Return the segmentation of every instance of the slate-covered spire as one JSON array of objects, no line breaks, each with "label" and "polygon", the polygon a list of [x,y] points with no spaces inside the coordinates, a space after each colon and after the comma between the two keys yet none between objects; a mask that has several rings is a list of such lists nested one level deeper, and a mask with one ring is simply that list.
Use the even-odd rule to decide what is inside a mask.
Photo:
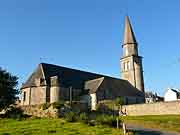
[{"label": "slate-covered spire", "polygon": [[137,43],[136,40],[132,27],[128,16],[126,16],[125,23],[124,38],[123,45],[126,44],[134,44],[132,43],[136,44]]},{"label": "slate-covered spire", "polygon": [[134,33],[133,32],[132,27],[129,20],[128,16],[126,16],[125,20],[125,27],[124,40],[122,45],[123,51],[123,55],[121,59],[121,75],[122,79],[127,80],[136,88],[141,91],[144,92],[144,85],[143,72],[142,61],[142,57],[138,55],[138,48]]}]

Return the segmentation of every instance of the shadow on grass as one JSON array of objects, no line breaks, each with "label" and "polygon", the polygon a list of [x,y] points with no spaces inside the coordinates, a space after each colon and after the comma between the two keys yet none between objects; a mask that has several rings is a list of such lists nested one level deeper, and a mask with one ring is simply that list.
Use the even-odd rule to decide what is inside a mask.
[{"label": "shadow on grass", "polygon": [[164,135],[160,132],[156,131],[152,131],[138,130],[129,130],[132,132],[136,135]]},{"label": "shadow on grass", "polygon": [[4,133],[1,135],[11,135],[8,133]]}]

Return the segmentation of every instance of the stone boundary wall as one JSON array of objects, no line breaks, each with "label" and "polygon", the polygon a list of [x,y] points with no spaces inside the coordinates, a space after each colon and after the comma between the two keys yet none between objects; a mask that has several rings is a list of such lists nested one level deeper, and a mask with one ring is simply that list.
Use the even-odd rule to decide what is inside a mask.
[{"label": "stone boundary wall", "polygon": [[[23,111],[23,113],[28,115],[40,117],[48,117],[55,118],[59,117],[61,111],[60,110],[62,109],[57,109],[52,107],[54,106],[49,104],[48,108],[45,103],[44,105],[46,106],[44,110],[43,108],[43,104],[39,104],[41,105],[27,105],[23,106],[19,105],[18,107],[20,107]],[[79,110],[81,112],[88,112],[88,104],[84,102],[74,101],[72,103],[72,109],[77,110]],[[62,108],[67,108],[65,109],[70,110],[66,107],[68,106]]]},{"label": "stone boundary wall", "polygon": [[39,105],[33,105],[31,106],[20,106],[21,110],[22,109],[24,114],[35,116],[40,117],[47,117],[51,118],[49,117],[53,118],[57,118],[58,116],[58,109],[56,109],[51,106],[47,109],[43,110],[42,104],[41,106]]},{"label": "stone boundary wall", "polygon": [[131,116],[135,116],[150,115],[173,115],[171,114],[175,115],[179,114],[180,116],[180,101],[174,101],[170,102],[162,102],[147,104],[140,104],[128,105],[124,105],[122,109],[124,113],[125,111],[127,115]]}]

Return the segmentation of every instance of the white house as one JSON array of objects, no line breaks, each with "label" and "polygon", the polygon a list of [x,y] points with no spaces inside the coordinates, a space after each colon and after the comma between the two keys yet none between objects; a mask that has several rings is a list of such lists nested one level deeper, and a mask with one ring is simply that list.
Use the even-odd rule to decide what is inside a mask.
[{"label": "white house", "polygon": [[173,101],[180,100],[180,91],[178,90],[173,89],[169,88],[168,88],[165,93],[164,97],[164,101]]}]

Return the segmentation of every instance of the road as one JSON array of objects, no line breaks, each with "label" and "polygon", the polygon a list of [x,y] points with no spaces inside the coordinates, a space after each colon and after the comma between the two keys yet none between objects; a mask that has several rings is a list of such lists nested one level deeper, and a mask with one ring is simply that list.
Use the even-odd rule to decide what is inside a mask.
[{"label": "road", "polygon": [[180,133],[176,133],[168,132],[169,133],[160,130],[158,129],[145,128],[143,127],[129,125],[127,124],[126,126],[127,130],[133,131],[137,131],[138,134],[136,135],[180,135]]}]

